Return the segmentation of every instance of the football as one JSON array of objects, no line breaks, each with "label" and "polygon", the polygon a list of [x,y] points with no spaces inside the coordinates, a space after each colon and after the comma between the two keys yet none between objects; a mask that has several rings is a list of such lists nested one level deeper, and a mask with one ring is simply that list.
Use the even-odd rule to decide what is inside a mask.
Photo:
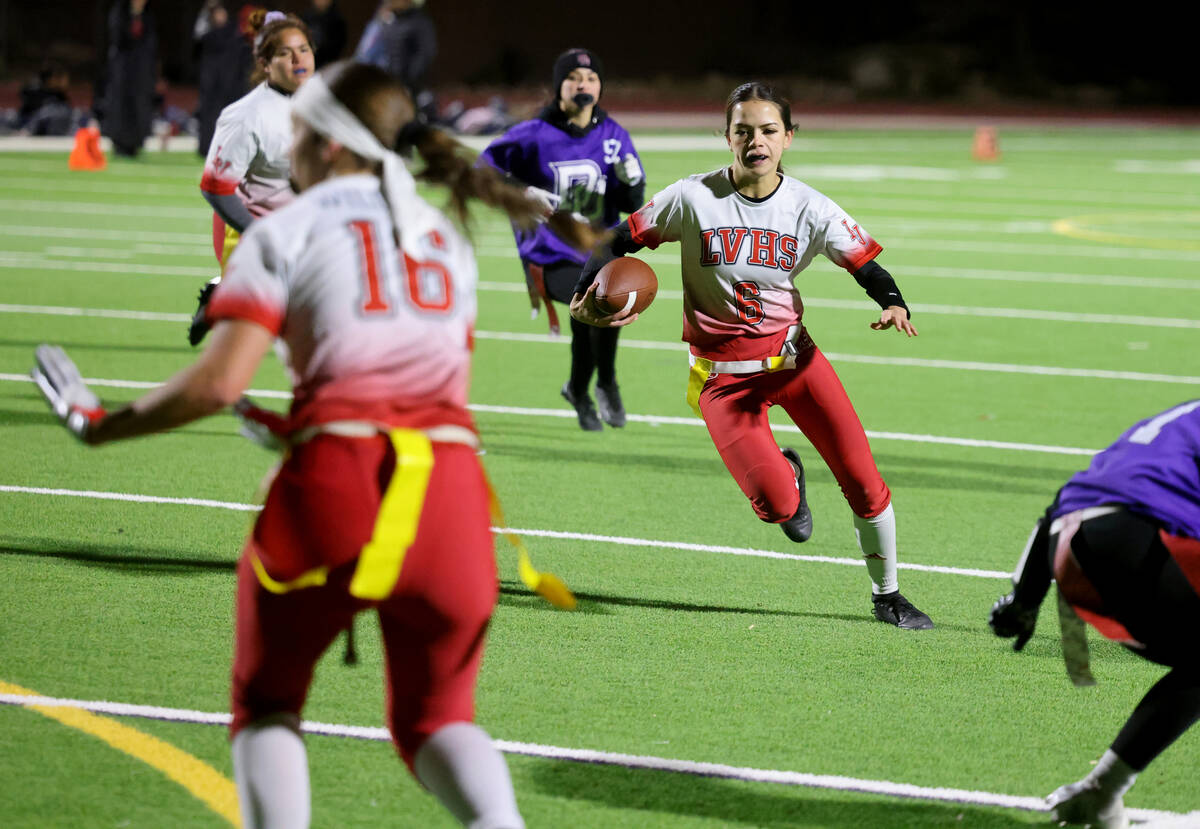
[{"label": "football", "polygon": [[596,277],[595,301],[598,308],[606,314],[612,314],[628,308],[634,313],[639,313],[649,306],[655,297],[658,286],[656,275],[650,267],[639,259],[628,257],[618,257],[601,268]]}]

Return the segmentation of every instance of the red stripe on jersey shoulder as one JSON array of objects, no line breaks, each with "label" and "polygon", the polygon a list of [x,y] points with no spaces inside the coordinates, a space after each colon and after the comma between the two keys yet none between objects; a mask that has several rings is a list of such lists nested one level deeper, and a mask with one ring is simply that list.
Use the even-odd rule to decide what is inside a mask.
[{"label": "red stripe on jersey shoulder", "polygon": [[627,217],[633,241],[638,244],[655,250],[661,243],[662,239],[656,228],[647,218],[644,214],[645,210],[653,205],[652,201],[638,211]]},{"label": "red stripe on jersey shoulder", "polygon": [[844,268],[852,274],[857,271],[868,262],[876,258],[882,251],[882,246],[868,235],[866,238],[866,244],[858,254],[852,259],[847,259]]},{"label": "red stripe on jersey shoulder", "polygon": [[281,309],[270,306],[251,298],[221,291],[219,286],[207,307],[205,315],[210,324],[225,319],[244,320],[260,324],[276,337],[280,333],[284,315]]},{"label": "red stripe on jersey shoulder", "polygon": [[235,193],[239,182],[235,180],[222,178],[213,171],[209,169],[205,169],[200,185],[200,189],[204,192],[211,193],[215,195],[229,195]]}]

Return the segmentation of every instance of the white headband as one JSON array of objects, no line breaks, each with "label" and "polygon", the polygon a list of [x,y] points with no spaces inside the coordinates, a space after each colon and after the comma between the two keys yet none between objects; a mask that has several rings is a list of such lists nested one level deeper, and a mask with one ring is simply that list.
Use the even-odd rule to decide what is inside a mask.
[{"label": "white headband", "polygon": [[416,194],[416,183],[400,156],[384,147],[379,141],[333,94],[322,76],[317,74],[304,83],[292,96],[291,110],[319,134],[342,145],[363,158],[383,163],[383,189],[391,209],[394,223],[398,232],[410,234],[410,238],[415,238],[433,227],[432,216],[433,210]]}]

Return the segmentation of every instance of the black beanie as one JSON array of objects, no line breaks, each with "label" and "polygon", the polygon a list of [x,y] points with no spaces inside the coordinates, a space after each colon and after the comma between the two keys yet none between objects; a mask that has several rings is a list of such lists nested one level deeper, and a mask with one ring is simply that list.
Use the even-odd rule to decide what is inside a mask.
[{"label": "black beanie", "polygon": [[581,67],[594,71],[599,77],[602,85],[604,81],[603,64],[595,54],[589,50],[581,48],[572,48],[561,54],[554,62],[552,89],[555,100],[559,98],[562,83],[574,69]]}]

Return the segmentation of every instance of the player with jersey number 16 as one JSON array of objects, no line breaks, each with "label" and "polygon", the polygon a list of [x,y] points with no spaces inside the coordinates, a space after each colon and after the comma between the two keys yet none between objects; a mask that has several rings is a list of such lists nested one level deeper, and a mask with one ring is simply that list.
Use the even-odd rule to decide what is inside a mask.
[{"label": "player with jersey number 16", "polygon": [[[473,251],[453,222],[418,196],[414,179],[391,146],[415,147],[426,166],[417,176],[448,191],[452,208],[461,218],[474,199],[499,207],[518,223],[543,220],[541,206],[490,168],[475,167],[450,136],[414,123],[414,104],[400,84],[375,66],[335,63],[305,83],[292,99],[291,173],[301,192],[295,200],[251,224],[234,251],[209,306],[212,334],[196,362],[138,400],[107,413],[61,348],[39,346],[33,377],[65,427],[91,445],[167,430],[217,412],[237,402],[277,337],[285,344],[294,390],[290,414],[271,425],[289,447],[238,563],[232,705],[233,763],[245,827],[308,826],[309,787],[300,716],[319,656],[361,610],[377,614],[385,656],[387,721],[396,747],[415,776],[465,825],[513,829],[523,828],[504,758],[473,720],[475,682],[499,585],[488,518],[491,496],[477,456],[478,438],[467,406],[477,274]],[[595,242],[582,224],[580,245]]]},{"label": "player with jersey number 16", "polygon": [[628,312],[606,314],[595,305],[595,275],[611,258],[669,242],[680,242],[684,300],[683,339],[690,344],[689,402],[704,419],[717,450],[761,520],[780,524],[790,540],[804,543],[812,534],[812,519],[805,496],[804,470],[799,455],[791,448],[780,450],[768,425],[768,408],[781,405],[828,464],[851,508],[855,530],[872,584],[873,614],[879,619],[905,629],[929,629],[933,622],[898,592],[895,522],[890,492],[877,469],[862,425],[833,368],[808,335],[802,323],[803,302],[794,281],[819,252],[851,273],[882,309],[871,329],[894,329],[910,337],[917,334],[893,278],[874,260],[882,248],[830,198],[782,172],[781,159],[794,134],[789,101],[769,86],[749,82],[734,89],[726,103],[726,139],[733,156],[731,166],[679,180],[660,192],[618,227],[612,241],[599,248],[584,268],[570,308],[574,319],[601,327],[618,327],[634,319]]},{"label": "player with jersey number 16", "polygon": [[[575,48],[562,53],[553,64],[552,99],[534,119],[518,124],[485,148],[480,160],[515,178],[544,200],[547,209],[569,210],[605,227],[616,225],[622,215],[640,207],[644,194],[644,172],[629,134],[599,106],[605,72],[599,58],[589,50]],[[572,319],[571,369],[560,394],[575,408],[581,429],[601,430],[601,420],[614,427],[624,427],[626,416],[616,379],[616,356],[619,328],[592,328]],[[557,316],[552,301],[569,304],[586,255],[570,245],[544,224],[532,230],[514,228],[518,250],[535,312],[544,301],[552,332],[558,333]],[[588,390],[594,372],[598,414]]]}]

